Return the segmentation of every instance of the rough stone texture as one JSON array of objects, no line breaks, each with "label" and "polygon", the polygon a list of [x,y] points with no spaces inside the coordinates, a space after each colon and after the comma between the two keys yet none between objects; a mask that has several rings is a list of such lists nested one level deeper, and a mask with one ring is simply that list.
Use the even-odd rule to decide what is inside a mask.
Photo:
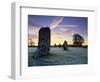
[{"label": "rough stone texture", "polygon": [[48,55],[49,54],[50,46],[50,42],[51,32],[49,27],[44,27],[39,30],[38,43],[38,47],[36,53],[35,58],[45,55]]},{"label": "rough stone texture", "polygon": [[38,45],[39,49],[42,43],[43,44],[47,46],[49,51],[50,47],[49,49],[50,45],[50,40],[51,34],[50,36],[51,32],[50,34],[50,28],[46,27],[45,28],[41,28],[39,31],[39,38],[38,36],[39,40]]}]

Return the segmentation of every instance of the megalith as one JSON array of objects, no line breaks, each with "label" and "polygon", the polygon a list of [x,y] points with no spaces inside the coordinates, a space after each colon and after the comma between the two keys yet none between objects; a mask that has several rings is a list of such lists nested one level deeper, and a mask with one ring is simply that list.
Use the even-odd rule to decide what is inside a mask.
[{"label": "megalith", "polygon": [[38,42],[37,55],[36,53],[35,58],[45,55],[48,55],[50,50],[50,46],[51,38],[51,32],[49,27],[42,27],[39,31],[38,38]]},{"label": "megalith", "polygon": [[68,44],[66,40],[65,40],[63,44],[63,48],[64,50],[68,50]]}]

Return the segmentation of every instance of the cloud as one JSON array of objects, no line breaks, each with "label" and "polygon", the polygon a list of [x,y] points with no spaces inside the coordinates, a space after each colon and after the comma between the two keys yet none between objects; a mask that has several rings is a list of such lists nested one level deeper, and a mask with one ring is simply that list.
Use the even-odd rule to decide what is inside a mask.
[{"label": "cloud", "polygon": [[60,35],[64,36],[64,35],[67,36],[65,35],[70,35],[71,36],[75,33],[78,33],[76,32],[75,31],[74,29],[80,26],[72,24],[60,25],[60,24],[55,28],[51,30],[55,32],[59,35]]},{"label": "cloud", "polygon": [[42,27],[42,26],[38,24],[34,19],[33,21],[33,17],[29,16],[28,20],[28,24],[29,28],[34,27],[32,26],[37,27]]},{"label": "cloud", "polygon": [[54,29],[55,28],[63,21],[64,17],[55,17],[51,24],[50,25],[50,29]]},{"label": "cloud", "polygon": [[31,39],[37,39],[37,35],[34,35],[28,34],[28,38]]},{"label": "cloud", "polygon": [[70,27],[68,28],[78,27],[78,25],[67,24],[65,25],[58,25],[58,27],[67,27],[65,28]]},{"label": "cloud", "polygon": [[64,17],[55,17],[51,23],[50,25],[50,29],[55,29],[57,27],[67,27],[65,28],[69,27],[73,28],[74,27],[78,27],[78,25],[70,24],[61,25],[59,24],[63,21]]},{"label": "cloud", "polygon": [[28,25],[28,34],[35,35],[37,35],[39,30],[41,27],[41,26],[34,24],[32,25]]}]

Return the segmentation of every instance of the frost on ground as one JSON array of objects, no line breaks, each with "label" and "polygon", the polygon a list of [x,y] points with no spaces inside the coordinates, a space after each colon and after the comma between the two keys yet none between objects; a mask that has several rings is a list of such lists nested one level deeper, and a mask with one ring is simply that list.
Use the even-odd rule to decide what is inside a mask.
[{"label": "frost on ground", "polygon": [[57,65],[65,65],[80,64],[87,64],[88,62],[88,57],[87,48],[83,48],[69,47],[69,50],[68,51],[64,51],[63,48],[57,48],[59,47],[53,48],[53,46],[50,50],[50,55],[46,56],[43,56],[39,58],[35,59],[33,57],[34,53],[36,50],[36,48],[28,48],[28,66],[42,66]]}]

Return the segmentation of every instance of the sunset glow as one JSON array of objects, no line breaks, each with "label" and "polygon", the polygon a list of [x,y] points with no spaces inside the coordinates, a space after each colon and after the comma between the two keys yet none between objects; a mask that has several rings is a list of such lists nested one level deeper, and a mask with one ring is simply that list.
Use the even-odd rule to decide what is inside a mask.
[{"label": "sunset glow", "polygon": [[45,27],[49,27],[51,30],[51,45],[57,44],[57,46],[60,42],[61,46],[65,40],[69,43],[67,44],[73,44],[73,34],[77,33],[81,35],[83,38],[84,36],[85,41],[83,45],[87,45],[88,41],[87,36],[87,30],[88,26],[87,28],[88,24],[87,25],[88,21],[88,18],[86,17],[69,17],[53,16],[44,16],[32,15],[28,15],[28,43],[30,39],[35,43],[33,44],[37,46],[38,44],[38,33],[40,28]]}]

